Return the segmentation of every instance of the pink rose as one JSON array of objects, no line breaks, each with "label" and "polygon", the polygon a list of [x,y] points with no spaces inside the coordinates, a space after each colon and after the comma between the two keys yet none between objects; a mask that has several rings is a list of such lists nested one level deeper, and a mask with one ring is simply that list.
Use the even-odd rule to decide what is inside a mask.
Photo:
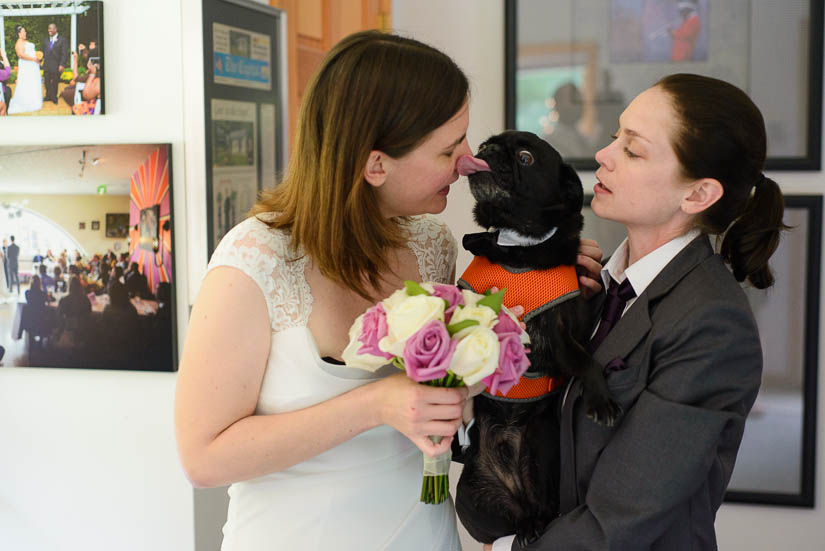
[{"label": "pink rose", "polygon": [[417,382],[428,381],[441,378],[445,376],[457,343],[451,339],[444,324],[438,320],[432,320],[409,338],[405,345],[403,356],[408,377]]},{"label": "pink rose", "polygon": [[449,305],[447,309],[445,309],[445,323],[449,324],[452,315],[457,306],[464,306],[464,299],[461,291],[456,285],[450,285],[434,284],[432,296],[435,296],[443,299],[447,301]]},{"label": "pink rose", "polygon": [[378,303],[367,311],[363,316],[361,333],[358,339],[362,344],[358,351],[358,354],[370,354],[376,356],[392,359],[393,355],[380,350],[377,343],[388,334],[388,330],[385,310],[382,303]]},{"label": "pink rose", "polygon": [[498,323],[493,327],[493,331],[501,338],[504,334],[513,333],[519,336],[522,332],[521,326],[508,315],[503,308],[499,311],[498,319]]},{"label": "pink rose", "polygon": [[505,394],[516,384],[529,367],[530,363],[518,333],[499,334],[499,364],[495,372],[482,380],[487,387],[490,394],[494,394],[498,391]]}]

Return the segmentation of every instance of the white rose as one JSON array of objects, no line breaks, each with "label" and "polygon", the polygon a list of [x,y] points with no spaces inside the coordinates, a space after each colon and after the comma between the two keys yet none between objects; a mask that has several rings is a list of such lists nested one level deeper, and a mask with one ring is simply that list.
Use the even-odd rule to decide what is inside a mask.
[{"label": "white rose", "polygon": [[466,289],[462,289],[462,293],[464,301],[464,306],[467,307],[475,306],[475,304],[485,296]]},{"label": "white rose", "polygon": [[386,313],[389,313],[394,307],[411,297],[408,296],[404,288],[399,290],[397,290],[388,297],[382,300],[382,304]]},{"label": "white rose", "polygon": [[431,295],[434,293],[435,289],[434,287],[435,283],[431,282],[423,282],[419,285]]},{"label": "white rose", "polygon": [[492,329],[496,324],[498,320],[498,315],[490,308],[486,306],[478,306],[474,304],[469,306],[466,305],[457,307],[450,320],[450,325],[456,324],[462,321],[469,320],[474,320],[479,322],[478,326],[475,325],[461,330],[452,337],[462,339],[471,328],[479,326],[488,329]]},{"label": "white rose", "polygon": [[348,367],[358,368],[373,372],[390,361],[386,358],[369,354],[359,354],[358,351],[361,348],[362,344],[358,339],[362,331],[364,314],[361,314],[355,321],[349,331],[349,336],[350,340],[342,355],[342,359]]},{"label": "white rose", "polygon": [[449,370],[455,374],[462,377],[465,385],[470,386],[477,383],[494,372],[498,366],[499,352],[499,343],[498,336],[490,329],[479,326],[472,326],[465,335],[458,343],[450,364]]},{"label": "white rose", "polygon": [[432,320],[444,321],[445,301],[438,297],[427,296],[422,294],[406,298],[405,300],[396,304],[387,313],[388,335],[379,341],[379,348],[383,351],[402,357],[407,339]]}]

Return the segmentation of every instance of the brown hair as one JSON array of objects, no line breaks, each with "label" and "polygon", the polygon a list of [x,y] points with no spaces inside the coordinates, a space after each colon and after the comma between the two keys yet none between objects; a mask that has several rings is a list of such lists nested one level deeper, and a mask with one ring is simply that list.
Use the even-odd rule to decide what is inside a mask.
[{"label": "brown hair", "polygon": [[379,150],[393,158],[402,158],[458,112],[468,97],[467,77],[448,56],[429,46],[412,39],[376,31],[364,31],[346,37],[327,54],[307,88],[299,112],[295,142],[286,177],[280,185],[263,193],[250,214],[274,213],[273,218],[264,220],[273,228],[291,230],[292,245],[312,258],[324,276],[347,287],[368,299],[389,267],[387,251],[405,245],[404,219],[386,219],[382,217],[374,190],[362,177],[370,150]]},{"label": "brown hair", "polygon": [[718,201],[697,217],[696,226],[707,234],[724,235],[719,253],[731,266],[734,275],[738,281],[747,280],[759,289],[770,287],[774,281],[767,262],[777,248],[781,231],[788,228],[783,223],[784,202],[780,187],[762,174],[766,153],[766,133],[763,118],[759,110],[745,92],[733,85],[718,79],[692,74],[674,74],[663,78],[656,84],[667,93],[680,120],[672,144],[686,179],[714,178],[722,184],[725,193]]}]

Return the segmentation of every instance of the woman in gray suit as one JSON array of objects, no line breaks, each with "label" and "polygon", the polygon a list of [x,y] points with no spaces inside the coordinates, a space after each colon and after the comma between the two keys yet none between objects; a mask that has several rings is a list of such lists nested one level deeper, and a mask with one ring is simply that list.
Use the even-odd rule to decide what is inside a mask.
[{"label": "woman in gray suit", "polygon": [[[607,291],[591,350],[605,368],[608,385],[624,412],[615,426],[607,427],[590,420],[576,380],[569,385],[562,412],[561,513],[536,540],[522,543],[502,537],[491,549],[546,550],[717,550],[713,521],[731,475],[747,417],[759,389],[762,365],[761,348],[756,324],[740,283],[746,280],[760,290],[774,283],[766,262],[779,244],[784,202],[778,184],[761,174],[766,154],[765,128],[761,113],[744,92],[723,81],[695,75],[670,75],[636,97],[622,114],[614,141],[595,155],[599,166],[592,207],[597,216],[623,223],[628,236],[601,269]],[[725,236],[715,255],[708,234]]]}]

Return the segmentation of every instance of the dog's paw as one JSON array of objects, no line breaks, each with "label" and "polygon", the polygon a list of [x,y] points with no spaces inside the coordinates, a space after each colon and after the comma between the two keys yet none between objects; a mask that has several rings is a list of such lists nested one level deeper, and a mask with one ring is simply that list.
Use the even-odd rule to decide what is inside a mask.
[{"label": "dog's paw", "polygon": [[623,411],[621,407],[611,399],[606,400],[600,401],[595,403],[591,402],[588,406],[586,413],[587,417],[596,423],[608,427],[614,427],[621,416]]}]

